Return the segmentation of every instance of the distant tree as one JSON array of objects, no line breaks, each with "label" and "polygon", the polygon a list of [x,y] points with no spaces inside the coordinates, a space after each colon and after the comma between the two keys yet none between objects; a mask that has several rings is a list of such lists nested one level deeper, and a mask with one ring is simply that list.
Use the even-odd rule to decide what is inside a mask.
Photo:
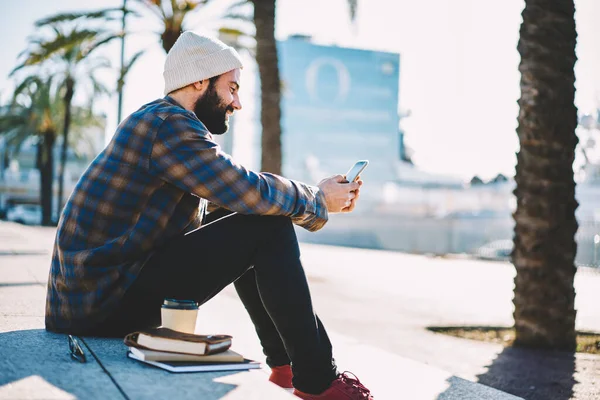
[{"label": "distant tree", "polygon": [[504,175],[500,173],[494,177],[490,182],[491,183],[503,183],[508,182],[508,178]]},{"label": "distant tree", "polygon": [[[95,26],[119,20],[122,25],[113,27],[111,32],[122,38],[119,74],[117,81],[118,105],[117,124],[121,121],[123,91],[127,75],[136,61],[143,55],[144,49],[137,52],[125,62],[125,38],[128,34],[126,27],[127,16],[137,19],[145,19],[149,17],[155,19],[158,24],[158,32],[162,48],[167,54],[183,30],[188,28],[186,22],[191,14],[202,9],[202,7],[216,0],[123,0],[122,7],[105,8],[101,10],[59,13],[38,21],[38,25],[87,21],[95,24]],[[224,17],[237,18],[242,16],[228,15]]]},{"label": "distant tree", "polygon": [[[128,0],[126,6],[115,8],[108,8],[92,11],[58,13],[41,21],[45,23],[68,22],[83,20],[100,22],[105,21],[109,21],[122,20],[124,14],[140,19],[153,18],[158,24],[158,33],[160,37],[160,42],[162,47],[166,53],[171,49],[183,30],[188,29],[186,22],[192,13],[197,12],[210,3],[214,3],[217,0]],[[113,33],[125,34],[124,29],[120,28]]]},{"label": "distant tree", "polygon": [[23,61],[12,71],[11,75],[27,67],[42,65],[52,72],[55,78],[60,81],[60,88],[64,104],[64,114],[59,176],[59,185],[57,207],[57,215],[62,209],[62,204],[64,188],[64,176],[71,121],[72,104],[76,89],[85,84],[91,89],[88,95],[90,100],[90,108],[92,108],[94,98],[98,95],[109,91],[95,78],[95,71],[99,68],[109,67],[110,65],[106,59],[91,56],[95,51],[104,44],[116,39],[119,35],[100,29],[94,30],[80,29],[74,26],[60,22],[49,22],[41,21],[49,25],[38,24],[42,28],[47,27],[51,35],[45,35],[45,30],[41,31],[38,36],[29,39],[29,48],[22,53]]},{"label": "distant tree", "polygon": [[[223,18],[248,21],[248,14],[236,11],[247,4],[252,4],[254,8],[253,20],[256,30],[256,59],[259,66],[259,72],[261,84],[261,105],[262,143],[261,170],[280,174],[282,162],[281,137],[281,84],[279,74],[275,35],[274,37],[276,0],[241,0],[232,4]],[[168,52],[184,29],[187,18],[190,14],[216,0],[129,0],[134,7],[140,5],[144,7],[130,8],[126,11],[138,17],[145,17],[144,8],[159,19],[160,26],[160,38],[163,49]],[[84,18],[96,19],[101,18],[115,19],[115,13],[122,15],[124,7],[89,12],[60,14],[51,18],[62,20],[66,19],[73,20]],[[347,0],[350,18],[354,22],[357,14],[358,0]]]},{"label": "distant tree", "polygon": [[578,140],[575,131],[577,124],[577,110],[574,103],[576,29],[574,15],[574,0],[526,0],[518,45],[521,61],[519,67],[521,74],[518,125],[517,132],[521,146],[517,156],[515,195],[516,199],[514,248],[512,259],[516,269],[514,304],[515,310],[516,345],[574,351],[576,344],[575,321],[576,316],[574,282],[576,268],[574,262],[577,250],[575,235],[578,228],[575,212],[578,204],[575,198],[575,185],[572,165]]},{"label": "distant tree", "polygon": [[483,180],[479,177],[477,176],[475,176],[471,179],[470,184],[471,186],[480,185],[484,184]]},{"label": "distant tree", "polygon": [[0,116],[0,135],[4,135],[6,139],[7,149],[5,149],[7,156],[12,149],[13,157],[17,155],[22,144],[33,137],[37,141],[36,148],[36,166],[40,172],[40,201],[42,212],[42,225],[52,225],[52,199],[53,193],[52,189],[54,178],[54,166],[53,151],[60,122],[58,117],[60,113],[61,103],[60,98],[53,93],[53,85],[52,78],[45,78],[34,75],[29,75],[15,89],[13,100],[6,113]]}]

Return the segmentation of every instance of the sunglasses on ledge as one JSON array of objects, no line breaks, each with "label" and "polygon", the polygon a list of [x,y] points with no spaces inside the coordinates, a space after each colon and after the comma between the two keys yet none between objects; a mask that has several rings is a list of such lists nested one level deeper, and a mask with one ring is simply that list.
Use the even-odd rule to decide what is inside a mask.
[{"label": "sunglasses on ledge", "polygon": [[81,363],[86,363],[86,357],[81,346],[80,345],[77,339],[71,335],[68,335],[69,345],[70,352],[71,358]]}]

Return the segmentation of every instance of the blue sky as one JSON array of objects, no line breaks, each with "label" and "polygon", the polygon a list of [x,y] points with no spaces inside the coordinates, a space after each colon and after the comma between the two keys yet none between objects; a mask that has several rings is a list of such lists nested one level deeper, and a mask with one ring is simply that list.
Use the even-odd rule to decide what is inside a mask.
[{"label": "blue sky", "polygon": [[[466,179],[475,174],[489,178],[498,173],[513,174],[518,143],[515,131],[519,91],[518,54],[516,48],[524,0],[431,0],[409,1],[363,0],[359,2],[358,18],[355,26],[350,27],[345,0],[278,0],[277,35],[281,39],[292,33],[310,34],[320,43],[399,52],[401,56],[400,102],[401,109],[411,110],[411,116],[403,122],[408,143],[415,151],[415,161],[423,170],[460,176]],[[27,36],[34,32],[33,21],[58,11],[79,10],[84,2],[73,0],[31,0],[20,2],[3,0],[2,23],[0,27],[3,55],[0,61],[0,93],[5,100],[13,87],[7,75],[16,64],[16,56],[25,48]],[[600,3],[596,0],[577,0],[578,49],[577,80],[577,104],[581,112],[591,111],[600,99],[600,31]],[[139,35],[128,43],[127,53],[131,54],[139,48],[148,48],[148,52],[133,69],[126,88],[124,114],[128,114],[143,104],[162,95],[162,67],[165,56],[154,35]],[[213,17],[225,2],[221,1],[206,14],[192,18],[189,29],[209,32],[217,25]],[[116,116],[116,96],[101,102],[99,106],[109,117],[107,135],[113,134]],[[121,5],[121,0],[87,0],[84,6],[89,9]],[[118,63],[118,49],[116,45],[108,52],[114,64]],[[133,28],[141,30],[152,26],[152,21],[145,21]]]}]

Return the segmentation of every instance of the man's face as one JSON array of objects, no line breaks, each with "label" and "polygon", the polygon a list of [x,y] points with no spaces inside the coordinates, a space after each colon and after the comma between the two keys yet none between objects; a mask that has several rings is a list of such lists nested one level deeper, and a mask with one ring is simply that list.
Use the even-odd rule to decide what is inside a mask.
[{"label": "man's face", "polygon": [[240,72],[239,68],[218,76],[211,81],[206,81],[208,86],[205,90],[199,97],[194,107],[194,112],[212,134],[222,135],[228,130],[229,124],[229,116],[233,114],[235,110],[241,110],[241,105],[238,94]]}]

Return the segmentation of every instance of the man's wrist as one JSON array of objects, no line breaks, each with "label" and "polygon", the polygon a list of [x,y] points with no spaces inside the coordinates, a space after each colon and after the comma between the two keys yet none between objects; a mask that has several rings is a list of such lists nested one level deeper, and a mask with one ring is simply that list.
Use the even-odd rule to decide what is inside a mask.
[{"label": "man's wrist", "polygon": [[328,211],[326,198],[324,192],[317,186],[313,186],[315,195],[315,207],[316,205],[315,213],[318,217],[327,221],[328,219]]}]

